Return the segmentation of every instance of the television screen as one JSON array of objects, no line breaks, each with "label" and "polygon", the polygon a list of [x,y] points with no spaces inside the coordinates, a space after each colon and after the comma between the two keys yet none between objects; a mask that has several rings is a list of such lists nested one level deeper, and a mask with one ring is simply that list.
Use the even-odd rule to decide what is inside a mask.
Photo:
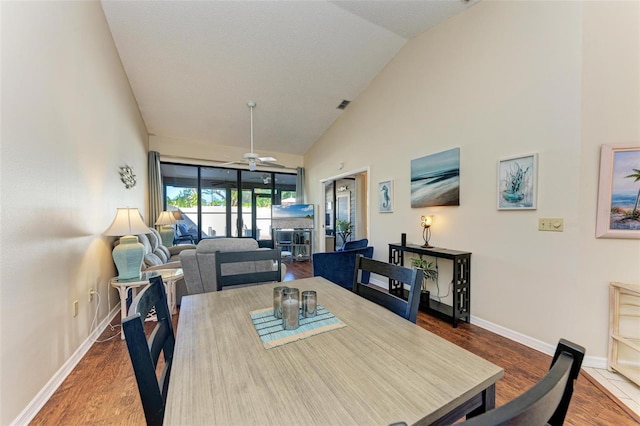
[{"label": "television screen", "polygon": [[314,204],[291,204],[289,205],[272,205],[272,229],[310,229],[314,228]]}]

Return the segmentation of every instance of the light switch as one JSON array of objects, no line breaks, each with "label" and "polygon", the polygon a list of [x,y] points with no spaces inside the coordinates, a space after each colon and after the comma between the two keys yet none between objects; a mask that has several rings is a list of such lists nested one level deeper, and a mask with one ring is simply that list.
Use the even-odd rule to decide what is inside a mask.
[{"label": "light switch", "polygon": [[563,218],[538,218],[538,231],[546,231],[563,232],[564,228],[564,222]]}]

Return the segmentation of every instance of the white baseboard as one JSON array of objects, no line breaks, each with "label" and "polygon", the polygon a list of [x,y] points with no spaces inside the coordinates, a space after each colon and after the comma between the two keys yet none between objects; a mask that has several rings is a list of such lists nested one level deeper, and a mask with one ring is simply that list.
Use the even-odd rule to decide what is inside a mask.
[{"label": "white baseboard", "polygon": [[[543,342],[507,328],[482,319],[472,315],[471,318],[471,323],[499,335],[539,351],[552,356],[554,354],[557,343],[551,344]],[[582,366],[603,369],[607,369],[607,359],[604,357],[598,357],[585,355]]]},{"label": "white baseboard", "polygon": [[111,321],[120,310],[120,304],[118,303],[98,326],[85,340],[80,346],[47,383],[27,406],[11,424],[13,426],[24,425],[28,425],[47,402],[49,399],[86,354],[93,344],[107,327]]},{"label": "white baseboard", "polygon": [[[502,326],[495,324],[472,315],[471,318],[471,323],[477,326],[492,332],[496,334],[551,356],[554,355],[557,342],[553,344],[546,343]],[[606,357],[601,357],[589,356],[587,353],[583,361],[583,367],[588,367],[602,369],[607,369],[607,361]],[[388,289],[388,282],[373,278],[369,282],[385,289]]]}]

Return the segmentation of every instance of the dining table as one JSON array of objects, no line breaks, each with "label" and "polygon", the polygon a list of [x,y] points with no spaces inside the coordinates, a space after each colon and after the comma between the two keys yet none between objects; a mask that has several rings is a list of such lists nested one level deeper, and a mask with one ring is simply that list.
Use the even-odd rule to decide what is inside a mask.
[{"label": "dining table", "polygon": [[[165,408],[164,425],[386,425],[405,421],[408,425],[451,424],[463,417],[477,415],[495,407],[495,384],[505,374],[502,368],[321,277],[313,277],[281,283],[264,284],[182,297],[172,368]],[[274,287],[284,285],[304,291],[316,290],[318,307],[324,309],[334,317],[333,326],[318,334],[302,333],[301,338],[270,347],[260,337],[250,313],[272,309]]]}]

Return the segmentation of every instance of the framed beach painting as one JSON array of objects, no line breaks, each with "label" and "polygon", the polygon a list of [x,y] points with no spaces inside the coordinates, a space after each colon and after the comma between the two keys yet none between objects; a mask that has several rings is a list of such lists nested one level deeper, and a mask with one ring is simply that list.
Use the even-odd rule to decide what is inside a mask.
[{"label": "framed beach painting", "polygon": [[625,238],[640,239],[640,146],[621,146],[603,145],[601,149],[600,168],[596,225],[596,238]]},{"label": "framed beach painting", "polygon": [[531,210],[536,209],[537,189],[537,154],[530,154],[506,159],[498,161],[497,182],[497,210]]},{"label": "framed beach painting", "polygon": [[449,150],[429,155],[419,158],[411,160],[411,207],[415,208],[437,206],[460,206],[459,196],[460,182],[460,148],[454,148]]},{"label": "framed beach painting", "polygon": [[379,212],[384,213],[393,212],[393,182],[394,181],[390,180],[379,182]]}]

